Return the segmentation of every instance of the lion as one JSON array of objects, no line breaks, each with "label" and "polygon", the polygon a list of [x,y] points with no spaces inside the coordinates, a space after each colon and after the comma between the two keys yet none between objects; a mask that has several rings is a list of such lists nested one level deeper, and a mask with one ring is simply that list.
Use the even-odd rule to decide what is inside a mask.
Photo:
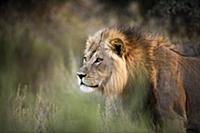
[{"label": "lion", "polygon": [[[200,132],[200,73],[200,61],[198,57],[187,57],[174,50],[170,41],[161,35],[154,35],[151,33],[146,32],[140,28],[124,26],[112,26],[100,30],[92,36],[89,36],[87,41],[83,59],[83,64],[77,73],[81,91],[89,93],[95,91],[101,92],[108,100],[109,106],[116,101],[120,101],[126,110],[132,115],[130,106],[133,102],[137,102],[140,107],[142,105],[141,110],[149,110],[151,121],[155,127],[156,132],[161,132],[162,127],[174,128],[173,132]],[[137,99],[133,98],[137,95]],[[112,100],[114,99],[121,99],[119,100]]]}]

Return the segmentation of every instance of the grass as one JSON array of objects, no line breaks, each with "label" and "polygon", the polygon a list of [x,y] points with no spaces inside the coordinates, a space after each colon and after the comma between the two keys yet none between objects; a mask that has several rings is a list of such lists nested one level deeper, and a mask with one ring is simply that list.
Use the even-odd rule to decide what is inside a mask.
[{"label": "grass", "polygon": [[[14,26],[7,24],[4,29],[0,34],[1,48],[0,82],[0,132],[4,133],[13,132],[27,133],[50,132],[55,133],[64,132],[68,133],[75,132],[85,132],[89,133],[108,132],[149,132],[148,127],[144,120],[132,122],[127,118],[118,118],[114,121],[109,123],[105,123],[101,116],[102,116],[101,109],[103,102],[103,96],[97,93],[91,94],[85,94],[80,91],[77,83],[76,74],[77,69],[81,61],[80,60],[81,55],[80,52],[84,45],[85,33],[81,32],[76,34],[76,32],[66,33],[58,37],[55,35],[51,35],[52,31],[47,30],[43,27],[42,31],[33,28],[32,24],[28,22],[22,22],[14,24]],[[79,31],[84,26],[84,24],[77,27]],[[75,19],[67,23],[77,23]],[[45,25],[43,24],[39,24],[38,26]],[[83,44],[82,47],[78,45]],[[69,45],[73,43],[75,45]]]}]

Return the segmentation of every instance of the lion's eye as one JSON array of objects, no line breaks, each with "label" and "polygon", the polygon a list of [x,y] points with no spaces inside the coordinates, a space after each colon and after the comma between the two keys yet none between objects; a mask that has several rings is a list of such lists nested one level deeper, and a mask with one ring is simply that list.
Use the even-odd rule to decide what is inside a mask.
[{"label": "lion's eye", "polygon": [[99,63],[103,61],[103,58],[97,58],[94,63]]}]

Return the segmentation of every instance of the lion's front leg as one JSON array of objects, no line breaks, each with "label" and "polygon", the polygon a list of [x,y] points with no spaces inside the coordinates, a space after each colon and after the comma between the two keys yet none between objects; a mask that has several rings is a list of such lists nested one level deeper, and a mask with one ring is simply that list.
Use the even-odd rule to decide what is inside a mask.
[{"label": "lion's front leg", "polygon": [[161,119],[160,123],[161,121],[160,126],[160,132],[165,133],[186,133],[186,118],[182,116],[179,115],[172,110],[171,111],[167,110],[169,111],[159,111],[161,112],[161,116],[160,121]]},{"label": "lion's front leg", "polygon": [[159,113],[159,119],[160,131],[158,132],[169,133],[186,133],[186,125],[187,119],[186,114],[186,110],[184,106],[182,106],[182,99],[178,99],[177,101],[177,98],[172,96],[167,93],[163,94],[159,94],[159,98],[158,96],[159,101],[158,101],[156,106],[157,112],[158,115]]}]

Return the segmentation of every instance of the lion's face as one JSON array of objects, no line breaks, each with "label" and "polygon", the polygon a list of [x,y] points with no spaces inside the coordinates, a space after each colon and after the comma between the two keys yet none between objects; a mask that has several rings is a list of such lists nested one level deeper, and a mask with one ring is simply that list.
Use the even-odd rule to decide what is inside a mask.
[{"label": "lion's face", "polygon": [[124,51],[123,46],[124,41],[123,43],[121,36],[117,33],[108,31],[105,29],[98,32],[94,35],[88,38],[87,42],[86,43],[86,47],[84,52],[83,63],[79,71],[77,72],[80,88],[83,92],[91,92],[95,90],[99,90],[103,92],[112,93],[121,93],[121,91],[125,84],[127,79],[127,73],[125,60],[123,54]]}]

